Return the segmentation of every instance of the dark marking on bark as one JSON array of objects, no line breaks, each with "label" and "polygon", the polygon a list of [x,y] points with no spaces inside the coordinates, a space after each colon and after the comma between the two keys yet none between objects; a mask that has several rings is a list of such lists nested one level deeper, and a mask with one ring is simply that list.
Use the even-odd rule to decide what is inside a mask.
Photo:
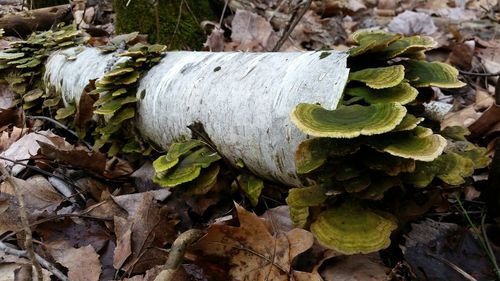
[{"label": "dark marking on bark", "polygon": [[220,68],[222,67],[218,66],[216,67],[215,67],[213,71],[216,72],[222,69]]},{"label": "dark marking on bark", "polygon": [[325,58],[329,56],[330,54],[331,56],[331,52],[321,52],[320,56],[320,60]]}]

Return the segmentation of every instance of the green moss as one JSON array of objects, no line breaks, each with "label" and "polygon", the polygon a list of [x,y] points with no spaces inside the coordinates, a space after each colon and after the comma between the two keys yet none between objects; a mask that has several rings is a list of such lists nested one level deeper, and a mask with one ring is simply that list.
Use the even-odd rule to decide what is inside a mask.
[{"label": "green moss", "polygon": [[[203,20],[215,20],[219,17],[213,12],[210,0],[159,0],[156,8],[154,4],[154,0],[131,0],[126,7],[128,0],[113,0],[113,6],[116,13],[116,30],[117,34],[138,31],[143,34],[148,34],[150,43],[159,43],[166,44],[169,50],[182,49],[201,49],[203,42],[207,39],[200,25]],[[158,15],[159,21],[159,25],[157,28],[156,19]]]},{"label": "green moss", "polygon": [[70,3],[66,0],[32,0],[33,5],[33,9],[48,7],[67,4]]}]

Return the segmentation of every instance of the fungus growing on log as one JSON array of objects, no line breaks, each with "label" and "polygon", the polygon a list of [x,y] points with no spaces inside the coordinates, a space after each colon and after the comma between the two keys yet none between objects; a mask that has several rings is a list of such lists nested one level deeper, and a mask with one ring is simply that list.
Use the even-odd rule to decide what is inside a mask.
[{"label": "fungus growing on log", "polygon": [[353,41],[359,45],[349,50],[349,54],[352,56],[357,56],[369,51],[372,51],[382,49],[401,37],[401,35],[395,34],[391,34],[381,31],[375,31],[361,30],[353,33],[352,36]]},{"label": "fungus growing on log", "polygon": [[405,78],[409,80],[412,85],[416,87],[425,87],[432,86],[446,88],[459,88],[465,86],[465,84],[457,79],[458,74],[458,70],[447,64],[439,62],[430,62],[414,60],[404,61],[405,69],[406,69]]},{"label": "fungus growing on log", "polygon": [[[98,48],[79,47],[61,50],[50,55],[46,64],[44,87],[30,84],[25,78],[40,69],[41,64],[51,51],[75,44],[79,39],[72,30],[31,37],[9,51],[0,52],[0,67],[8,70],[1,75],[21,96],[25,107],[36,109],[41,99],[45,99],[44,105],[58,106],[62,100],[65,106],[59,108],[57,117],[67,121],[77,107],[84,89],[95,81],[95,88],[90,87],[89,94],[95,98],[94,148],[108,151],[108,155],[132,152],[144,153],[153,149],[146,142],[169,152],[154,161],[155,182],[191,196],[202,195],[219,188],[229,188],[230,181],[218,185],[228,173],[237,188],[256,206],[268,180],[291,187],[286,201],[294,224],[301,227],[309,226],[322,245],[346,254],[372,252],[388,246],[390,233],[397,227],[393,218],[376,210],[367,200],[384,200],[385,193],[393,187],[404,186],[406,190],[425,187],[436,180],[449,185],[459,185],[477,169],[489,164],[484,149],[477,148],[455,131],[432,132],[418,108],[422,103],[418,96],[428,90],[415,88],[435,86],[452,88],[461,86],[456,69],[443,63],[425,62],[425,51],[437,45],[431,38],[420,36],[407,37],[376,31],[359,31],[352,36],[359,46],[346,52],[248,53],[164,52],[164,46],[140,44],[128,46],[138,34],[116,36],[109,45]],[[41,58],[35,58],[38,41],[50,43]],[[129,47],[123,52],[115,52],[121,44]],[[144,141],[137,141],[136,131]]]},{"label": "fungus growing on log", "polygon": [[387,58],[393,58],[399,56],[405,56],[405,54],[409,54],[432,49],[438,46],[437,42],[431,37],[425,36],[416,35],[414,36],[404,37],[392,43],[380,52],[385,54]]},{"label": "fungus growing on log", "polygon": [[358,203],[345,203],[337,207],[332,207],[321,213],[316,220],[311,226],[311,231],[321,245],[344,254],[355,254],[360,253],[364,254],[372,252],[388,247],[390,243],[390,233],[398,227],[393,218],[388,214],[384,214],[361,207]]},{"label": "fungus growing on log", "polygon": [[413,101],[414,101],[418,94],[418,91],[405,82],[400,83],[400,84],[390,88],[380,89],[375,89],[367,87],[346,88],[345,93],[351,96],[355,97],[359,97],[363,99],[369,104],[390,103],[398,103],[404,105]]},{"label": "fungus growing on log", "polygon": [[386,104],[376,104],[368,106],[354,105],[348,106],[344,106],[334,110],[327,110],[318,105],[310,104],[300,104],[295,107],[291,114],[291,119],[298,128],[308,135],[319,137],[348,138],[353,138],[362,135],[372,135],[381,134],[393,130],[403,119],[406,113],[406,108],[397,103],[388,103]]},{"label": "fungus growing on log", "polygon": [[404,71],[405,71],[405,67],[401,65],[396,65],[392,66],[373,68],[368,68],[361,70],[356,71],[349,74],[349,81],[357,81],[365,83],[369,87],[375,89],[380,89],[393,87],[401,83],[405,76]]}]

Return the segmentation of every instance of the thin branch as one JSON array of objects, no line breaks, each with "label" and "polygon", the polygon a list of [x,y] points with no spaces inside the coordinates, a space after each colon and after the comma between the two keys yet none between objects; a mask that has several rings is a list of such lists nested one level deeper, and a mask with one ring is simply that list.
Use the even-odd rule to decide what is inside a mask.
[{"label": "thin branch", "polygon": [[487,77],[500,76],[500,71],[493,73],[481,73],[471,72],[460,70],[459,69],[459,73],[463,75],[478,76]]},{"label": "thin branch", "polygon": [[[32,165],[26,164],[22,162],[14,160],[1,156],[0,155],[0,159],[6,161],[10,162],[16,165],[20,165],[49,177],[53,177],[65,182],[69,184],[77,189],[81,188],[77,185],[71,182],[67,179],[56,174],[48,172],[42,169]],[[81,192],[77,192],[70,196],[73,196],[81,194]],[[66,197],[69,198],[71,197]]]},{"label": "thin branch", "polygon": [[[461,201],[458,195],[456,195],[456,199],[459,206],[467,220],[472,229],[473,229],[472,233],[474,237],[478,240],[481,247],[485,253],[488,258],[488,259],[493,266],[494,267],[494,271],[497,276],[497,278],[500,277],[500,271],[493,252],[488,247],[488,241],[479,235],[481,232],[472,221],[472,220],[463,206]],[[485,232],[481,233],[487,238]],[[484,223],[482,220],[482,224]]]},{"label": "thin branch", "polygon": [[478,281],[478,280],[460,268],[456,265],[449,261],[439,256],[433,254],[429,252],[426,253],[426,254],[442,262],[450,267],[465,278],[470,281]]},{"label": "thin branch", "polygon": [[199,239],[204,233],[200,230],[195,229],[191,229],[184,232],[177,237],[173,244],[169,253],[169,256],[161,272],[157,276],[153,281],[171,281],[175,276],[178,269],[183,262],[185,253],[188,247]]},{"label": "thin branch", "polygon": [[219,20],[219,27],[222,28],[222,24],[224,17],[224,15],[226,11],[226,9],[230,0],[225,0],[224,6],[222,12],[222,13]]},{"label": "thin branch", "polygon": [[35,253],[33,248],[32,235],[31,229],[29,225],[29,221],[24,200],[23,195],[18,185],[15,181],[11,174],[8,172],[3,163],[0,163],[0,170],[1,174],[5,177],[5,181],[11,186],[15,193],[17,199],[19,203],[19,212],[21,220],[22,225],[25,233],[25,241],[24,245],[26,249],[27,255],[31,261],[36,271],[38,281],[43,281],[43,276],[42,269],[36,258]]},{"label": "thin branch", "polygon": [[[49,262],[37,254],[35,252],[35,255],[37,262],[54,275],[62,281],[70,281],[68,277]],[[22,250],[18,250],[11,247],[0,241],[0,251],[2,251],[8,254],[20,257],[27,257],[27,252]]]},{"label": "thin branch", "polygon": [[92,145],[80,138],[76,132],[70,129],[66,126],[60,122],[51,118],[44,116],[26,116],[27,118],[32,119],[37,119],[46,121],[50,122],[66,131],[75,137],[91,150],[93,149]]},{"label": "thin branch", "polygon": [[283,35],[272,50],[272,52],[276,52],[280,50],[280,49],[286,41],[297,25],[305,14],[309,9],[311,5],[312,1],[313,0],[305,0],[307,1],[301,12],[297,17],[295,13],[291,18],[290,21],[288,28],[285,31]]},{"label": "thin branch", "polygon": [[496,276],[499,281],[500,279],[500,269],[497,262],[496,257],[489,241],[486,230],[485,226],[485,222],[486,214],[482,216],[481,221],[481,229],[484,239],[487,250],[487,253],[494,268],[494,271]]}]

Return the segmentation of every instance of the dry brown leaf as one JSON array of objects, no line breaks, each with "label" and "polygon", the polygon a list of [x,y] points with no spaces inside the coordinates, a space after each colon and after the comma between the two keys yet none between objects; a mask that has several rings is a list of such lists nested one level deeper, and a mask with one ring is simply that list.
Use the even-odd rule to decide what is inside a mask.
[{"label": "dry brown leaf", "polygon": [[[97,151],[90,151],[84,147],[75,147],[65,142],[59,137],[57,138],[51,138],[51,142],[37,141],[42,155],[51,160],[55,160],[72,166],[78,168],[88,170],[100,175],[103,174],[106,166],[106,155]],[[58,145],[55,141],[63,143]]]},{"label": "dry brown leaf", "polygon": [[232,29],[231,38],[234,42],[238,42],[239,44],[238,50],[249,51],[256,51],[271,50],[279,39],[269,22],[263,17],[249,11],[243,10],[237,10],[232,22]]},{"label": "dry brown leaf", "polygon": [[101,264],[99,260],[99,256],[91,245],[89,245],[78,248],[71,247],[65,240],[57,243],[53,243],[49,245],[51,254],[56,261],[68,269],[68,278],[73,281],[98,281],[102,271]]},{"label": "dry brown leaf", "polygon": [[[476,12],[471,10],[458,8],[454,7],[456,8],[444,8],[435,10],[436,14],[453,22],[462,22],[478,20],[479,18],[479,13]],[[439,1],[431,1],[434,2],[441,2]]]},{"label": "dry brown leaf", "polygon": [[[175,225],[176,221],[172,221],[167,215],[166,208],[157,203],[155,197],[152,192],[138,193],[135,197],[129,197],[125,199],[116,197],[113,198],[118,205],[127,211],[128,218],[115,217],[115,234],[117,238],[117,244],[113,261],[115,268],[121,268],[130,273],[142,273],[153,266],[162,264],[166,261],[167,255],[166,251],[161,249],[169,242],[173,241],[175,237]],[[166,198],[166,195],[161,198]]]},{"label": "dry brown leaf", "polygon": [[377,8],[379,9],[386,10],[393,10],[395,11],[399,4],[400,0],[379,0],[377,4]]},{"label": "dry brown leaf", "polygon": [[311,233],[302,229],[294,229],[286,233],[282,232],[271,233],[267,227],[264,221],[251,212],[246,211],[243,207],[236,205],[240,226],[236,227],[222,224],[214,224],[209,227],[206,235],[199,240],[193,247],[196,253],[223,261],[228,261],[231,266],[229,273],[234,280],[251,280],[255,281],[274,280],[290,280],[303,281],[321,280],[319,274],[296,271],[292,269],[292,261],[299,254],[312,247],[314,239]]},{"label": "dry brown leaf", "polygon": [[287,205],[282,205],[268,210],[260,217],[265,219],[269,226],[267,227],[273,232],[287,232],[293,229],[289,208]]},{"label": "dry brown leaf", "polygon": [[471,69],[474,52],[474,41],[469,41],[467,42],[454,44],[448,60],[449,60],[449,63],[455,66],[460,69],[467,70]]},{"label": "dry brown leaf", "polygon": [[353,255],[336,257],[328,263],[334,262],[331,264],[326,266],[325,269],[320,272],[325,281],[383,281],[387,280],[386,272],[388,269],[384,265],[380,258],[378,252],[366,255]]},{"label": "dry brown leaf", "polygon": [[494,105],[495,101],[494,97],[491,95],[486,91],[477,88],[475,97],[476,95],[475,103],[474,107],[476,111],[483,111],[488,108]]},{"label": "dry brown leaf", "polygon": [[16,98],[16,94],[12,91],[10,89],[8,85],[9,84],[0,83],[0,109],[7,109],[12,107],[16,104],[14,102]]},{"label": "dry brown leaf", "polygon": [[104,225],[100,221],[91,219],[80,219],[75,217],[71,218],[66,217],[64,219],[45,222],[37,226],[35,231],[42,239],[46,244],[59,243],[63,241],[67,242],[69,246],[75,248],[90,245],[98,252],[107,246],[108,242],[111,238],[111,235]]},{"label": "dry brown leaf", "polygon": [[133,169],[130,164],[126,161],[122,159],[116,157],[112,157],[114,158],[108,160],[106,163],[105,170],[103,174],[106,178],[111,179],[113,179],[121,177],[130,175],[133,171]]},{"label": "dry brown leaf", "polygon": [[[38,132],[33,132],[25,135],[15,142],[6,150],[0,154],[3,157],[14,161],[18,161],[22,163],[26,164],[32,156],[36,155],[39,148],[38,140],[39,141],[51,143],[49,137],[58,137],[49,131],[40,131]],[[20,172],[26,168],[19,164],[14,164],[9,161],[0,160],[0,163],[5,163],[5,165],[12,168],[12,175],[16,175]]]},{"label": "dry brown leaf", "polygon": [[474,105],[470,105],[458,111],[449,113],[445,116],[443,121],[441,123],[441,129],[448,127],[454,126],[458,126],[467,127],[472,124],[481,117],[481,113],[477,112],[474,108]]},{"label": "dry brown leaf", "polygon": [[9,148],[11,144],[12,144],[18,140],[30,130],[27,128],[25,128],[13,127],[11,132],[3,131],[1,135],[0,136],[0,151],[4,151]]},{"label": "dry brown leaf", "polygon": [[224,50],[224,45],[225,41],[224,30],[217,25],[213,29],[210,34],[207,38],[206,42],[204,43],[204,47],[208,48],[209,51],[214,52],[220,52]]},{"label": "dry brown leaf", "polygon": [[389,25],[388,24],[389,31],[396,33],[401,33],[406,35],[410,35],[421,34],[430,35],[438,31],[431,17],[427,14],[419,12],[406,11],[393,18]]},{"label": "dry brown leaf", "polygon": [[[64,200],[64,199],[59,193],[55,191],[51,184],[42,176],[36,175],[25,181],[21,179],[14,178],[24,199],[27,213],[30,221],[34,221],[43,217],[53,214],[59,206]],[[4,182],[0,186],[0,234],[9,231],[16,231],[22,228],[19,216],[19,205],[12,188],[8,183]]]},{"label": "dry brown leaf", "polygon": [[[15,178],[14,179],[17,183],[20,192],[23,196],[26,208],[28,212],[31,216],[36,217],[44,213],[53,214],[59,206],[65,199],[63,196],[56,191],[46,178],[40,175],[36,175],[31,177],[25,181],[21,179]],[[0,192],[9,194],[15,197],[15,192],[9,184],[3,182],[0,186]]]},{"label": "dry brown leaf", "polygon": [[95,99],[88,94],[95,88],[95,80],[91,80],[84,90],[80,98],[78,106],[76,110],[74,121],[75,128],[80,132],[85,132],[86,128],[86,124],[91,120],[93,116],[94,106]]},{"label": "dry brown leaf", "polygon": [[[495,280],[494,275],[485,253],[481,248],[474,234],[458,224],[439,222],[428,219],[421,222],[412,224],[412,229],[407,235],[405,244],[402,248],[405,259],[412,268],[418,280],[448,281],[451,280],[466,280],[463,275],[455,269],[458,268],[474,277],[477,280]],[[441,261],[445,260],[453,264],[455,268],[444,262]],[[499,258],[498,252],[493,252],[497,259]]]},{"label": "dry brown leaf", "polygon": [[23,125],[23,116],[24,112],[21,108],[15,109],[1,109],[0,107],[0,131],[4,131],[8,126],[13,125],[18,127],[22,127]]}]

